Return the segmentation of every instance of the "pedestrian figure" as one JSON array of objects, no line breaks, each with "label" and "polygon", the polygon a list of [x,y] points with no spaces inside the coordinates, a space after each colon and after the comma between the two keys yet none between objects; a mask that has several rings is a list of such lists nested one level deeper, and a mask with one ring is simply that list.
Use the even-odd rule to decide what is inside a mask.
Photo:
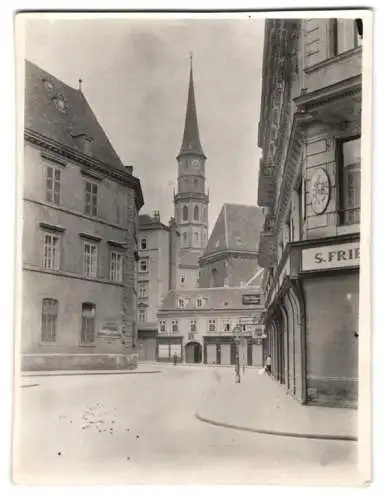
[{"label": "pedestrian figure", "polygon": [[268,354],[265,361],[265,371],[269,376],[271,373],[271,365],[272,359],[271,361],[271,356],[272,355]]},{"label": "pedestrian figure", "polygon": [[174,354],[173,357],[173,363],[175,367],[177,364],[177,354]]}]

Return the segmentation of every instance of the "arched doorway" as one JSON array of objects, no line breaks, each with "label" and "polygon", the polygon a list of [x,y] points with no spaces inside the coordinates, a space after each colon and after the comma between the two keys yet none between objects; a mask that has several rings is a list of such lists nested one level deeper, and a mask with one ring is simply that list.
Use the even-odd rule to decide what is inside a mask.
[{"label": "arched doorway", "polygon": [[202,361],[202,347],[200,343],[196,342],[190,342],[186,344],[185,349],[185,362],[188,363],[201,363]]}]

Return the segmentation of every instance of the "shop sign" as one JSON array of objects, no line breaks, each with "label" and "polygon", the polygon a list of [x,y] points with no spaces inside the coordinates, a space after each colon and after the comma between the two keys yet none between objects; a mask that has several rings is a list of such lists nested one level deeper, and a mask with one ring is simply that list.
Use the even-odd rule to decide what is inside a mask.
[{"label": "shop sign", "polygon": [[260,294],[249,294],[245,295],[242,295],[242,301],[243,305],[260,305],[261,303],[261,298]]},{"label": "shop sign", "polygon": [[359,266],[360,258],[360,245],[358,241],[354,243],[349,243],[305,249],[302,250],[302,271],[312,271]]}]

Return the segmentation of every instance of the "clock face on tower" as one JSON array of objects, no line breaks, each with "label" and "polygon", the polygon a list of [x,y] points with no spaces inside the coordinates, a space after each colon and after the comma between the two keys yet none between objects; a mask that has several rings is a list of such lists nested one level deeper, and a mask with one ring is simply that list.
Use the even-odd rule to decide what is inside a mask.
[{"label": "clock face on tower", "polygon": [[193,161],[192,159],[192,166],[196,168],[199,167],[199,161],[198,159],[194,159]]}]

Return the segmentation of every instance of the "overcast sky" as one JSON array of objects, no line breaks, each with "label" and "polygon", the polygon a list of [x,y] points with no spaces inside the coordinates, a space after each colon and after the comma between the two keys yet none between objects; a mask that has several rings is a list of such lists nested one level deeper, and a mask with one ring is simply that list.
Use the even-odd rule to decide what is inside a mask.
[{"label": "overcast sky", "polygon": [[181,145],[186,107],[189,71],[189,51],[193,52],[195,92],[201,141],[206,156],[207,184],[210,191],[209,224],[211,230],[224,202],[256,205],[258,168],[260,151],[257,146],[257,128],[259,116],[264,21],[256,19],[178,20],[101,19],[83,20],[53,20],[33,19],[27,23],[26,57],[33,62],[71,86],[77,87],[79,78],[83,79],[83,92],[124,164],[133,164],[135,174],[141,180],[145,203],[141,213],[152,213],[154,209],[160,210],[162,220],[166,223],[173,214],[173,190],[176,186],[177,170],[176,156]]}]

